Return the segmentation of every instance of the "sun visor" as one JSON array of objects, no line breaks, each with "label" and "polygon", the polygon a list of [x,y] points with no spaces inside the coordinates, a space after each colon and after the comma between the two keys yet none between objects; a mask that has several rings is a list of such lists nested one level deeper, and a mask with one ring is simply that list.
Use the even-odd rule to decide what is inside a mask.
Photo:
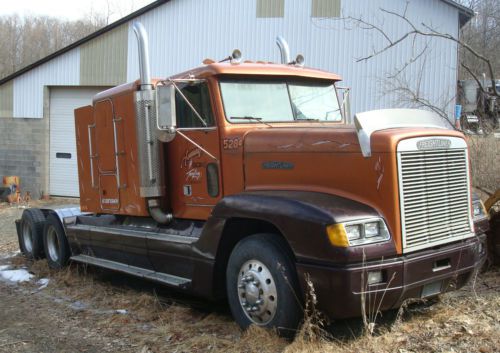
[{"label": "sun visor", "polygon": [[416,109],[383,109],[359,113],[355,115],[354,120],[357,132],[359,143],[364,157],[371,157],[371,135],[377,131],[395,128],[416,127],[430,128],[451,129],[451,123],[447,122],[444,118],[433,112]]}]

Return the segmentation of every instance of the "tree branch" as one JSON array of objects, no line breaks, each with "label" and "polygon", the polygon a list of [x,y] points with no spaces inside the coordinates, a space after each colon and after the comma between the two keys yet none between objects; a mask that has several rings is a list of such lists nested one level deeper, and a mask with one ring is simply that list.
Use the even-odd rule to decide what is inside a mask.
[{"label": "tree branch", "polygon": [[470,68],[462,65],[473,77],[478,84],[481,91],[486,94],[491,94],[500,98],[500,92],[497,90],[495,82],[495,74],[491,60],[477,51],[465,42],[449,34],[439,32],[424,23],[420,23],[425,30],[420,29],[407,17],[408,1],[402,14],[396,12],[381,8],[380,11],[403,20],[410,28],[410,30],[396,39],[392,39],[383,28],[359,18],[350,17],[346,18],[355,22],[363,29],[370,29],[375,30],[383,36],[388,43],[387,45],[380,49],[375,51],[371,54],[355,60],[356,62],[367,61],[374,57],[379,55],[403,42],[413,36],[420,36],[425,37],[440,38],[453,41],[459,46],[487,65],[489,77],[490,77],[492,88],[491,93],[487,90]]}]

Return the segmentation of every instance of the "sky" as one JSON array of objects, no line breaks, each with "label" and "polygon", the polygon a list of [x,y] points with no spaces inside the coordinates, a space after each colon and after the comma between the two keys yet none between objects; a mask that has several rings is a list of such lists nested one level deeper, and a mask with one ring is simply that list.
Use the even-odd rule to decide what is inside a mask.
[{"label": "sky", "polygon": [[86,16],[92,13],[100,13],[106,17],[109,13],[109,22],[113,22],[126,15],[154,1],[155,0],[0,0],[0,16],[6,15],[17,14],[21,16],[30,15],[43,15],[56,17],[62,20],[76,20]]}]

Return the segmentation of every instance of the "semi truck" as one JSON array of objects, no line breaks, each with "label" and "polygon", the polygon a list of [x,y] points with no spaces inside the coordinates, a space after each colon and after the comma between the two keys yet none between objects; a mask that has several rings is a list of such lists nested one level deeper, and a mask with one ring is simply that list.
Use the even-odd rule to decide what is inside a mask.
[{"label": "semi truck", "polygon": [[16,223],[21,251],[29,258],[46,257],[50,268],[59,269],[74,261],[113,270],[151,280],[185,293],[213,300],[226,299],[236,322],[243,328],[253,324],[292,333],[303,319],[305,294],[313,287],[318,309],[332,319],[363,316],[363,300],[378,298],[377,311],[399,307],[408,298],[429,298],[465,285],[485,260],[484,238],[474,230],[469,157],[464,135],[432,112],[407,109],[384,109],[351,115],[340,89],[340,75],[305,67],[302,55],[291,61],[288,45],[280,36],[277,41],[281,51],[281,63],[243,61],[238,50],[222,61],[204,60],[204,65],[168,78],[152,79],[150,74],[147,33],[139,22],[132,26],[138,39],[140,79],[96,94],[91,105],[75,109],[75,118],[80,196],[80,207],[58,209],[28,208]]}]

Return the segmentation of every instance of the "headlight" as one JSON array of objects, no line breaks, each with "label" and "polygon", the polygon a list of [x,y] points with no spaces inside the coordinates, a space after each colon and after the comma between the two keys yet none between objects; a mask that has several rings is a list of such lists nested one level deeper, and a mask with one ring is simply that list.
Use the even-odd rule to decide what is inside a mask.
[{"label": "headlight", "polygon": [[367,238],[375,237],[380,235],[380,226],[379,228],[380,222],[376,221],[378,222],[372,222],[366,223],[364,224],[365,236]]},{"label": "headlight", "polygon": [[390,239],[390,235],[383,219],[379,218],[370,219],[331,225],[327,227],[327,234],[332,245],[342,247],[361,245],[385,241]]},{"label": "headlight", "polygon": [[474,221],[488,217],[488,215],[483,204],[481,200],[477,199],[479,200],[474,200],[472,204],[473,210],[473,215]]},{"label": "headlight", "polygon": [[361,225],[355,224],[357,225],[349,225],[345,226],[345,231],[347,235],[347,237],[349,241],[359,239],[361,238],[361,233],[362,235],[361,229]]}]

